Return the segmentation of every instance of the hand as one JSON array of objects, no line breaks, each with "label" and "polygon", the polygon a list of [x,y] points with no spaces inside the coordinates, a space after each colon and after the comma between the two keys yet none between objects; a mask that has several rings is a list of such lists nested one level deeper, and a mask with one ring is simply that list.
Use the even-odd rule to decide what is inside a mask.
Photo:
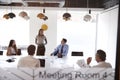
[{"label": "hand", "polygon": [[88,66],[91,62],[92,61],[92,57],[89,57],[88,56],[87,61]]},{"label": "hand", "polygon": [[60,53],[59,52],[57,56],[59,57],[57,58],[62,58],[62,54]]}]

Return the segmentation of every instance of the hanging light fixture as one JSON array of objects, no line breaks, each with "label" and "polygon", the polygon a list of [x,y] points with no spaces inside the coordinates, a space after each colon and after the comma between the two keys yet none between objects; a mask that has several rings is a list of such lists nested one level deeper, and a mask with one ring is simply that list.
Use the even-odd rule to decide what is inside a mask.
[{"label": "hanging light fixture", "polygon": [[[86,14],[83,19],[84,21],[88,22],[92,20],[91,12],[90,8],[89,10],[89,14]],[[89,8],[89,2],[88,0],[87,1],[87,8]]]},{"label": "hanging light fixture", "polygon": [[43,13],[40,13],[36,16],[39,18],[45,20],[49,19],[48,18],[45,14],[45,7],[43,10]]},{"label": "hanging light fixture", "polygon": [[27,5],[24,1],[23,3],[24,3],[22,7],[23,7],[23,12],[22,10],[19,14],[19,16],[26,20],[30,19],[30,18],[27,13],[27,12],[24,11],[24,7]]},{"label": "hanging light fixture", "polygon": [[19,13],[19,16],[22,17],[28,16],[26,12],[23,11]]},{"label": "hanging light fixture", "polygon": [[[7,19],[11,18],[11,19],[17,16],[12,12],[12,5],[11,7],[11,12],[9,13],[4,14],[3,17],[3,18]],[[12,0],[11,0],[11,4],[12,2]]]},{"label": "hanging light fixture", "polygon": [[8,14],[4,14],[3,17],[3,18],[8,19],[10,18]]},{"label": "hanging light fixture", "polygon": [[46,21],[48,18],[47,16],[46,16],[42,19]]},{"label": "hanging light fixture", "polygon": [[[8,14],[9,18],[13,19],[13,18],[17,16],[12,12],[12,6],[11,7],[11,12],[9,13]],[[11,0],[11,4],[12,2],[12,0]]]},{"label": "hanging light fixture", "polygon": [[[71,14],[67,12],[68,10],[66,7],[66,13],[63,14],[63,20],[67,21],[70,20],[71,16]],[[69,6],[70,2],[68,2],[70,1],[66,2],[66,6]]]},{"label": "hanging light fixture", "polygon": [[[45,15],[44,18],[42,19],[46,21],[48,19],[49,18]],[[45,10],[46,11],[44,7],[43,12],[45,14]]]},{"label": "hanging light fixture", "polygon": [[42,13],[39,13],[37,16],[38,18],[42,19],[46,16]]},{"label": "hanging light fixture", "polygon": [[28,12],[23,11],[19,13],[19,16],[27,20],[30,18],[27,13]]},{"label": "hanging light fixture", "polygon": [[9,12],[11,13],[8,13],[9,18],[13,18],[17,16],[12,12]]},{"label": "hanging light fixture", "polygon": [[66,13],[63,14],[63,19],[66,21],[70,20],[71,16],[71,14],[66,12]]},{"label": "hanging light fixture", "polygon": [[89,10],[89,14],[85,15],[84,17],[84,21],[89,22],[87,21],[91,21],[92,18],[90,14],[91,14],[91,10]]}]

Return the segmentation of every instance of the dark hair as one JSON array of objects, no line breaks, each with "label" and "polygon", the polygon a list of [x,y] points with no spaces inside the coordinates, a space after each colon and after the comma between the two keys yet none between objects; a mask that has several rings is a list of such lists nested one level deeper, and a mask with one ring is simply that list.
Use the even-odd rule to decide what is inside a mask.
[{"label": "dark hair", "polygon": [[62,39],[66,44],[67,40],[67,39],[64,38]]},{"label": "dark hair", "polygon": [[43,29],[39,29],[38,35],[40,36],[40,34],[41,36],[40,31],[43,31]]},{"label": "dark hair", "polygon": [[13,43],[15,40],[11,39],[13,40],[10,40],[8,47],[11,47]]},{"label": "dark hair", "polygon": [[105,61],[106,59],[106,53],[102,50],[97,50],[97,53],[95,54],[99,54],[98,55],[102,61]]},{"label": "dark hair", "polygon": [[29,55],[34,55],[35,54],[35,50],[37,48],[33,45],[29,45],[27,49]]}]

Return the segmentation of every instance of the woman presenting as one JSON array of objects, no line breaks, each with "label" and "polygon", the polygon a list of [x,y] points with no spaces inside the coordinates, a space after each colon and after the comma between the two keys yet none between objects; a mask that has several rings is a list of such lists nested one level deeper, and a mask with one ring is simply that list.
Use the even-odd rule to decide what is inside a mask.
[{"label": "woman presenting", "polygon": [[45,46],[47,43],[47,39],[45,35],[44,34],[44,30],[42,29],[40,29],[38,33],[38,34],[35,39],[35,43],[36,43],[38,47],[37,48],[37,54],[36,55],[40,56],[44,56],[45,54]]}]

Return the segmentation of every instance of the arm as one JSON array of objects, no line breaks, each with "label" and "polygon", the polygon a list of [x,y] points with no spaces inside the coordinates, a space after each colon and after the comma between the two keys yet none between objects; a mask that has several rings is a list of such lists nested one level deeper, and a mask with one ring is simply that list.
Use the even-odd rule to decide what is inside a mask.
[{"label": "arm", "polygon": [[54,50],[52,53],[52,56],[54,53],[54,55],[58,53],[59,51],[60,45],[58,45]]},{"label": "arm", "polygon": [[35,39],[35,44],[37,44],[37,35]]},{"label": "arm", "polygon": [[45,35],[44,36],[44,41],[45,41],[44,45],[48,44],[47,43],[47,39]]},{"label": "arm", "polygon": [[47,43],[47,39],[45,37],[45,46]]}]

